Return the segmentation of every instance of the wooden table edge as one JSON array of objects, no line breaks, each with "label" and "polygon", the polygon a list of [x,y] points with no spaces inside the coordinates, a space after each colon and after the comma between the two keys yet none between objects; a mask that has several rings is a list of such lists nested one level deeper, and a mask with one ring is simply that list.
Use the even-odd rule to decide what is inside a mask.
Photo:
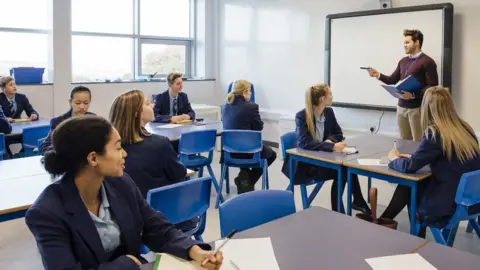
[{"label": "wooden table edge", "polygon": [[13,208],[3,209],[5,210],[0,210],[0,215],[10,214],[19,211],[21,211],[29,209],[31,206],[31,204],[27,204],[29,205],[18,206]]},{"label": "wooden table edge", "polygon": [[287,154],[294,155],[298,156],[315,160],[322,161],[329,163],[338,165],[342,165],[344,163],[341,161],[336,161],[328,159],[318,157],[310,156],[306,154],[295,152],[293,152],[289,150],[287,150]]},{"label": "wooden table edge", "polygon": [[405,179],[413,181],[421,181],[431,176],[431,173],[426,174],[419,177],[416,177],[410,176],[406,174],[402,174],[386,171],[384,171],[378,170],[373,167],[368,167],[361,165],[353,164],[346,162],[342,164],[346,167],[348,167],[362,170],[376,173],[394,177]]}]

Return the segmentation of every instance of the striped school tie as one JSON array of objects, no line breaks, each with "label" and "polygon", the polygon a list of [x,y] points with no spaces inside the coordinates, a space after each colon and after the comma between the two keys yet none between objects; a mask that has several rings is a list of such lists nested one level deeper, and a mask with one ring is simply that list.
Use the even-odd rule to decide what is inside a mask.
[{"label": "striped school tie", "polygon": [[173,115],[176,116],[177,114],[177,98],[176,96],[173,100]]},{"label": "striped school tie", "polygon": [[12,116],[16,113],[15,112],[14,102],[15,101],[11,100],[9,102],[9,110]]}]

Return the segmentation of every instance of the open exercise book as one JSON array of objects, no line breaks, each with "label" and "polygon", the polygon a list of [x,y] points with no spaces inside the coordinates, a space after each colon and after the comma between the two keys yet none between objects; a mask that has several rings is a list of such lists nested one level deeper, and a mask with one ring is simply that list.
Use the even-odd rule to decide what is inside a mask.
[{"label": "open exercise book", "polygon": [[[255,270],[262,269],[269,270],[280,270],[274,254],[273,247],[270,238],[253,238],[251,239],[230,239],[228,243],[226,243],[222,249],[224,259],[220,270]],[[204,269],[198,263],[185,260],[165,253],[157,254],[157,255],[153,270],[168,270],[172,269],[179,270],[197,270]],[[224,240],[215,241],[215,246],[219,246]]]},{"label": "open exercise book", "polygon": [[366,259],[366,261],[370,266],[374,270],[438,270],[421,256],[417,253],[412,253],[414,254],[409,254],[389,256]]},{"label": "open exercise book", "polygon": [[414,93],[422,89],[424,87],[423,86],[414,76],[410,75],[396,84],[394,85],[382,85],[383,88],[393,96],[393,97],[398,98],[397,93],[399,93],[403,91],[408,92]]}]

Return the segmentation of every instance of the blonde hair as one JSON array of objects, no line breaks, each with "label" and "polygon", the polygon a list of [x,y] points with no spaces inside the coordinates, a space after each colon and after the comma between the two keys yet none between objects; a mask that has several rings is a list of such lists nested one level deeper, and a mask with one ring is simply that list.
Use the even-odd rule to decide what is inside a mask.
[{"label": "blonde hair", "polygon": [[316,139],[316,127],[314,121],[314,116],[313,107],[319,105],[320,98],[326,96],[329,88],[327,84],[315,84],[307,89],[305,93],[306,118],[307,126],[309,132],[312,138]]},{"label": "blonde hair", "polygon": [[169,85],[172,85],[175,81],[176,79],[181,78],[182,78],[183,74],[176,72],[172,72],[167,75],[167,81]]},{"label": "blonde hair", "polygon": [[227,99],[227,103],[232,105],[235,99],[235,96],[243,96],[245,92],[247,92],[251,90],[251,83],[245,80],[236,80],[232,85],[232,89],[230,93],[228,94]]},{"label": "blonde hair", "polygon": [[112,104],[109,115],[110,121],[120,134],[122,144],[132,144],[140,142],[143,140],[141,136],[151,136],[141,125],[141,114],[145,97],[142,91],[138,90],[132,90],[117,97]]},{"label": "blonde hair", "polygon": [[461,163],[474,159],[480,152],[479,144],[476,140],[475,134],[471,126],[459,117],[455,109],[452,98],[448,89],[441,86],[435,86],[427,89],[423,98],[421,110],[421,121],[422,127],[425,131],[425,136],[431,136],[434,141],[438,135],[440,135],[443,152],[451,162],[454,149],[457,156]]}]

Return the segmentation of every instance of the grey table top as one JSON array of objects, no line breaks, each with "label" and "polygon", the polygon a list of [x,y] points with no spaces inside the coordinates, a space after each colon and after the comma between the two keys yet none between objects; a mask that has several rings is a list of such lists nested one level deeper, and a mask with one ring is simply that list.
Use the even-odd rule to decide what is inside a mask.
[{"label": "grey table top", "polygon": [[290,149],[286,152],[293,155],[301,156],[309,158],[328,162],[336,164],[341,164],[349,160],[354,160],[371,155],[382,152],[386,152],[391,149],[393,149],[394,141],[399,141],[399,139],[382,135],[359,135],[361,136],[354,137],[345,141],[348,146],[352,146],[359,150],[357,154],[348,155],[344,153],[334,152],[330,152],[306,150],[300,148]]},{"label": "grey table top", "polygon": [[35,121],[24,122],[14,123],[10,124],[12,125],[12,130],[11,134],[5,135],[8,136],[19,135],[23,133],[23,129],[27,127],[38,126],[46,125],[50,125],[50,119],[44,118],[40,118],[39,120]]},{"label": "grey table top", "polygon": [[181,134],[186,132],[200,130],[213,129],[217,129],[217,134],[221,134],[223,127],[222,122],[217,120],[205,120],[204,122],[197,124],[184,124],[180,127],[168,128],[159,127],[166,124],[160,123],[151,122],[146,125],[146,130],[153,134],[161,135],[167,137],[172,141],[179,139]]},{"label": "grey table top", "polygon": [[[234,238],[270,237],[280,269],[284,270],[311,269],[334,270],[371,270],[365,259],[375,257],[406,254],[423,244],[425,240],[408,234],[368,223],[364,221],[318,207],[313,207],[309,209],[237,234]],[[418,252],[439,270],[466,269],[477,269],[480,264],[480,257],[452,248],[447,248],[434,243],[429,243]],[[153,264],[146,264],[141,269],[148,270],[152,269]]]}]

